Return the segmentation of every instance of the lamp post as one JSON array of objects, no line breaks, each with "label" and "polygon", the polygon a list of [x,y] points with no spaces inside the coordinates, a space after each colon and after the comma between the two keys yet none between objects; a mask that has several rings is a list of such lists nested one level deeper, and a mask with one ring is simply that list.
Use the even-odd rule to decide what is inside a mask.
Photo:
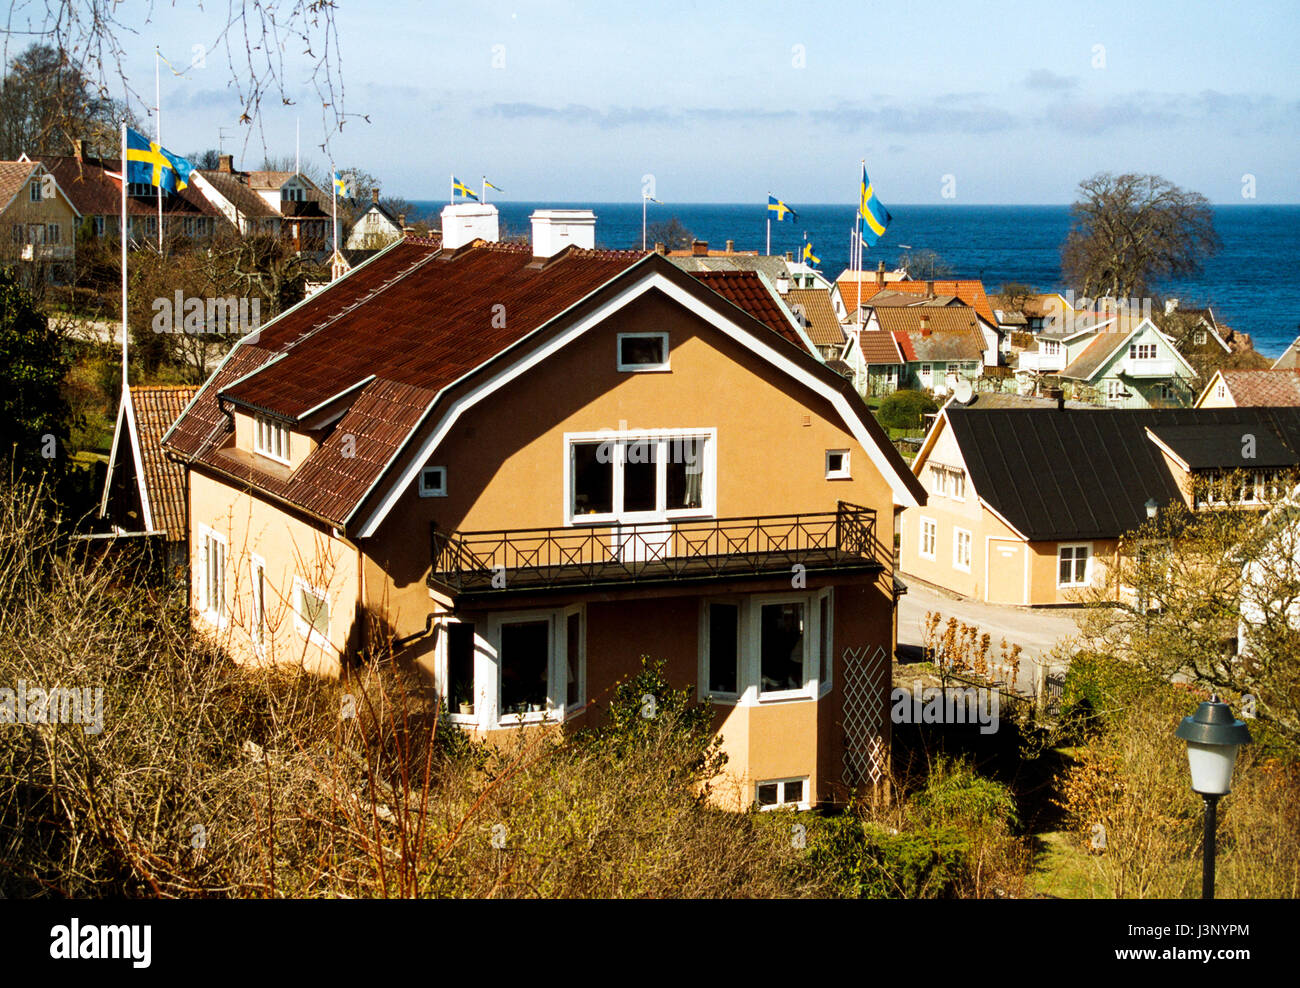
[{"label": "lamp post", "polygon": [[1209,701],[1201,703],[1194,715],[1183,718],[1175,735],[1187,742],[1188,759],[1193,791],[1201,795],[1205,803],[1202,899],[1214,898],[1215,864],[1215,842],[1218,800],[1229,792],[1234,765],[1239,747],[1253,741],[1244,722],[1236,719],[1229,706],[1213,694]]},{"label": "lamp post", "polygon": [[1148,520],[1154,520],[1157,516],[1159,507],[1158,503],[1154,497],[1147,499],[1144,506]]}]

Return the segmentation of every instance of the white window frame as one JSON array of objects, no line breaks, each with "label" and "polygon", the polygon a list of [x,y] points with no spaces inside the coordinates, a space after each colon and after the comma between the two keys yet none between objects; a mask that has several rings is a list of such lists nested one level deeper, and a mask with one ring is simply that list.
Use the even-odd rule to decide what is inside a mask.
[{"label": "white window frame", "polygon": [[[444,615],[438,621],[439,630],[434,659],[435,665],[435,676],[439,694],[443,700],[445,713],[450,723],[466,726],[480,726],[485,716],[485,699],[488,693],[484,685],[491,672],[490,660],[485,659],[487,642],[481,634],[482,624],[477,621],[463,621],[451,615]],[[450,681],[449,628],[453,625],[467,624],[474,627],[473,650],[471,669],[472,700],[475,712],[467,715],[459,713],[458,700],[450,694]]]},{"label": "white window frame", "polygon": [[[419,498],[447,497],[447,467],[438,465],[426,465],[420,472],[418,479],[419,489]],[[431,471],[440,471],[440,482],[436,485],[426,485],[426,475]]]},{"label": "white window frame", "polygon": [[[1059,589],[1069,589],[1086,587],[1091,585],[1093,573],[1093,543],[1065,543],[1059,544],[1056,559],[1056,584]],[[1084,580],[1080,582],[1074,580],[1077,563],[1077,557],[1071,557],[1071,580],[1063,583],[1060,578],[1060,565],[1063,560],[1063,555],[1066,550],[1080,550],[1085,550],[1087,554],[1085,565]]]},{"label": "white window frame", "polygon": [[[670,371],[670,360],[669,335],[667,331],[648,331],[644,332],[616,333],[616,369],[621,372],[663,372]],[[624,364],[622,354],[623,339],[639,338],[657,338],[661,341],[663,359],[660,363],[652,364]]]},{"label": "white window frame", "polygon": [[[825,480],[851,480],[850,455],[850,449],[827,449],[825,453]],[[839,454],[842,458],[839,470],[833,470],[831,464],[831,458],[833,454]]]},{"label": "white window frame", "polygon": [[[971,531],[961,528],[953,528],[953,568],[966,573],[970,573],[973,549],[973,537]],[[965,539],[965,557],[963,562],[961,548],[963,535]]]},{"label": "white window frame", "polygon": [[[775,779],[767,779],[759,780],[754,783],[754,804],[760,811],[772,811],[786,809],[808,810],[811,808],[810,795],[810,776],[797,776]],[[759,803],[759,788],[766,785],[776,785],[778,792],[778,800],[775,804],[763,805]],[[786,802],[784,797],[786,784],[796,782],[801,783],[802,798],[796,802]]]},{"label": "white window frame", "polygon": [[[665,521],[682,518],[706,518],[716,516],[717,480],[717,428],[662,429],[565,433],[563,437],[563,501],[565,526],[644,521]],[[613,461],[612,512],[574,515],[574,492],[573,446],[593,442],[608,442],[610,455]],[[704,440],[701,508],[667,509],[667,465],[675,440]],[[627,446],[644,441],[663,443],[657,456],[656,493],[656,510],[643,512],[623,511],[624,473]]]},{"label": "white window frame", "polygon": [[249,635],[255,652],[260,656],[264,656],[266,652],[267,625],[266,614],[266,560],[257,554],[250,554],[250,622]]},{"label": "white window frame", "polygon": [[[564,692],[560,705],[562,716],[566,719],[585,709],[587,702],[587,613],[585,604],[576,604],[565,607],[559,617],[555,648],[560,654],[558,665],[563,682]],[[572,706],[568,702],[568,629],[569,619],[575,615],[579,620],[578,648],[579,652],[575,666],[578,680],[577,700]]]},{"label": "white window frame", "polygon": [[[817,693],[818,699],[825,697],[833,688],[835,651],[834,632],[834,587],[829,587],[816,594],[814,620],[817,635],[816,664]],[[823,644],[826,648],[825,665],[826,675],[822,677],[821,660]],[[821,607],[823,600],[826,604],[826,622],[822,622]]]},{"label": "white window frame", "polygon": [[301,637],[310,643],[326,649],[332,649],[332,644],[327,634],[323,635],[312,626],[308,624],[300,610],[300,595],[303,591],[322,600],[325,610],[327,632],[332,625],[333,611],[327,591],[317,587],[299,575],[294,575],[292,606],[295,627]]},{"label": "white window frame", "polygon": [[[749,613],[745,622],[748,629],[748,640],[751,644],[749,660],[751,674],[747,685],[752,684],[759,704],[815,698],[816,677],[813,673],[814,646],[817,641],[815,613],[816,596],[806,593],[756,595],[750,598]],[[801,684],[798,688],[764,691],[762,684],[762,611],[765,606],[777,606],[786,604],[797,604],[803,607],[804,623],[802,642]]]},{"label": "white window frame", "polygon": [[918,375],[919,379],[931,379],[933,375],[932,363],[925,362],[920,364]]},{"label": "white window frame", "polygon": [[1106,380],[1106,400],[1109,402],[1118,402],[1123,400],[1122,393],[1124,389],[1123,382],[1114,378]]},{"label": "white window frame", "polygon": [[1223,399],[1226,395],[1226,386],[1224,381],[1220,379],[1216,386],[1216,398]]},{"label": "white window frame", "polygon": [[[490,665],[488,681],[479,686],[478,679],[479,666],[476,661],[476,690],[490,704],[479,724],[490,727],[498,727],[561,722],[564,708],[556,702],[556,686],[561,681],[563,648],[559,642],[558,626],[564,610],[540,610],[507,612],[490,616],[488,620]],[[535,712],[507,713],[502,712],[502,688],[504,679],[501,666],[501,631],[505,625],[544,622],[548,624],[547,687],[547,701],[543,710]]]},{"label": "white window frame", "polygon": [[1155,360],[1158,356],[1158,349],[1156,343],[1131,343],[1129,349],[1129,359],[1139,361]]},{"label": "white window frame", "polygon": [[254,451],[260,455],[284,465],[290,465],[290,441],[291,433],[287,424],[263,415],[253,415]]},{"label": "white window frame", "polygon": [[1208,335],[1207,331],[1203,329],[1195,330],[1194,337],[1194,345],[1205,345],[1208,341]]},{"label": "white window frame", "polygon": [[31,182],[29,188],[29,202],[37,203],[42,201],[42,188],[40,179],[36,179]]},{"label": "white window frame", "polygon": [[[199,525],[198,530],[200,550],[198,554],[199,568],[196,581],[197,597],[197,611],[207,622],[221,629],[228,625],[228,611],[226,604],[228,549],[228,539],[207,525]],[[210,572],[212,568],[210,555],[214,544],[220,547],[221,553],[218,598],[215,607],[211,606]]]},{"label": "white window frame", "polygon": [[[718,703],[732,705],[739,703],[746,690],[745,662],[746,648],[746,600],[742,597],[712,597],[701,599],[698,642],[699,648],[699,682],[698,695],[700,699],[708,698]],[[710,644],[710,606],[717,604],[736,607],[737,637],[736,672],[736,688],[734,692],[715,691],[710,689],[711,656],[709,652]]]},{"label": "white window frame", "polygon": [[[918,551],[919,557],[933,562],[937,556],[937,523],[936,519],[920,516]],[[926,540],[927,526],[929,527],[930,539],[930,550],[926,552]]]}]

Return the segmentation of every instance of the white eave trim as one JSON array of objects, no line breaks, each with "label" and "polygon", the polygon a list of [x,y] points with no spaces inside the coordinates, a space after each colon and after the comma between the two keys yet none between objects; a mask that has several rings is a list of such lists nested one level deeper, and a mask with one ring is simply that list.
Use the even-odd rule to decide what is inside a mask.
[{"label": "white eave trim", "polygon": [[[856,441],[863,447],[874,466],[889,481],[896,503],[904,507],[920,506],[902,476],[893,466],[885,452],[872,438],[852,410],[843,392],[821,381],[804,368],[709,306],[701,305],[691,294],[657,271],[634,282],[605,303],[538,348],[495,374],[452,405],[419,447],[409,466],[388,487],[387,494],[356,530],[356,538],[371,538],[462,414],[651,290],[658,290],[828,401],[833,406]],[[433,408],[454,381],[435,396],[428,407]],[[544,325],[521,339],[521,344],[544,329]],[[406,444],[392,455],[390,462],[406,450]]]}]

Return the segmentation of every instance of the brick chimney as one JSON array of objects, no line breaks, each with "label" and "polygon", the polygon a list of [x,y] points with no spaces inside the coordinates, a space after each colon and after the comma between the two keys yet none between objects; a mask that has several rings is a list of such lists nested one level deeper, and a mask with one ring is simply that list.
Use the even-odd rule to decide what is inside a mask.
[{"label": "brick chimney", "polygon": [[666,245],[662,242],[655,242],[654,247],[654,252],[659,255],[666,255]]},{"label": "brick chimney", "polygon": [[924,337],[931,336],[930,319],[929,315],[922,315],[920,319],[921,335]]},{"label": "brick chimney", "polygon": [[692,241],[691,248],[692,256],[708,256],[708,241],[704,241],[696,239]]},{"label": "brick chimney", "polygon": [[878,286],[883,286],[885,283],[885,263],[882,259],[878,264],[876,272],[876,282]]},{"label": "brick chimney", "polygon": [[732,238],[725,241],[726,247],[727,254],[734,253],[734,248],[735,242]]},{"label": "brick chimney", "polygon": [[378,205],[379,199],[380,191],[378,187],[374,187],[372,190],[372,202]]},{"label": "brick chimney", "polygon": [[233,155],[227,154],[221,154],[219,157],[218,171],[225,174],[231,174],[233,171]]},{"label": "brick chimney", "polygon": [[935,282],[932,280],[926,280],[926,295],[932,297],[935,295]]},{"label": "brick chimney", "polygon": [[406,227],[406,213],[399,213],[397,217],[399,229],[404,231]]}]

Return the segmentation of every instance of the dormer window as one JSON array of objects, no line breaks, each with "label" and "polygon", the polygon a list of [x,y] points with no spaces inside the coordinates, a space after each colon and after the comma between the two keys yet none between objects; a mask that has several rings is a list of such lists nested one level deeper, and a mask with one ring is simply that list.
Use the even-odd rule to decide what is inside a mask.
[{"label": "dormer window", "polygon": [[669,345],[667,332],[652,332],[650,333],[620,333],[617,337],[617,370],[622,371],[669,371]]},{"label": "dormer window", "polygon": [[1195,345],[1205,345],[1208,340],[1207,330],[1196,330],[1194,337]]},{"label": "dormer window", "polygon": [[254,426],[254,448],[257,453],[285,464],[289,464],[289,429],[284,423],[262,416],[256,416]]},{"label": "dormer window", "polygon": [[128,184],[128,195],[132,197],[144,197],[152,195],[154,187],[148,183],[141,183],[133,182]]},{"label": "dormer window", "polygon": [[283,201],[287,201],[300,202],[305,201],[305,189],[298,187],[286,187],[281,189],[281,197]]}]

